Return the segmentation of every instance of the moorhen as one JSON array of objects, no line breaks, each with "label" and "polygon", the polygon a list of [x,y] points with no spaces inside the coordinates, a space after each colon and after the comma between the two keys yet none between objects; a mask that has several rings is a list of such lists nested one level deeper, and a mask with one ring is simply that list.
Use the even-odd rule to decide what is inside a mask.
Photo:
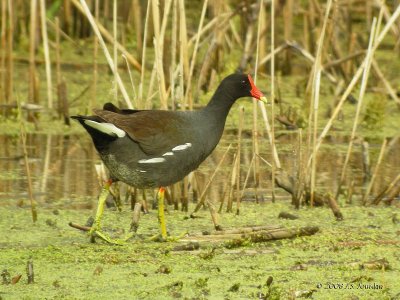
[{"label": "moorhen", "polygon": [[196,168],[207,158],[217,145],[223,133],[226,118],[231,107],[238,98],[245,97],[253,97],[264,102],[267,100],[255,85],[250,75],[242,74],[231,74],[222,80],[210,101],[203,109],[196,111],[131,110],[127,109],[120,109],[110,103],[106,103],[102,109],[94,109],[94,116],[88,116],[76,115],[71,118],[78,120],[91,136],[94,144],[110,174],[110,180],[105,183],[99,198],[95,221],[90,231],[91,237],[98,236],[111,243],[115,242],[100,231],[100,221],[104,208],[104,204],[109,192],[110,184],[118,180],[137,188],[159,188],[158,195],[158,213],[162,239],[166,238],[167,234],[164,216],[164,187],[168,186],[179,181]]}]

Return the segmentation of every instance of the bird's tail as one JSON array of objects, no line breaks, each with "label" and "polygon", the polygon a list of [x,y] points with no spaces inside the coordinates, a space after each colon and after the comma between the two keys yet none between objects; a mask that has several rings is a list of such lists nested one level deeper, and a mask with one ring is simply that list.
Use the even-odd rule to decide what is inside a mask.
[{"label": "bird's tail", "polygon": [[96,116],[87,116],[78,115],[74,116],[71,116],[71,118],[77,120],[86,130],[91,136],[96,147],[99,151],[118,138],[122,138],[126,135],[125,131],[115,126],[114,124],[105,122],[100,118]]}]

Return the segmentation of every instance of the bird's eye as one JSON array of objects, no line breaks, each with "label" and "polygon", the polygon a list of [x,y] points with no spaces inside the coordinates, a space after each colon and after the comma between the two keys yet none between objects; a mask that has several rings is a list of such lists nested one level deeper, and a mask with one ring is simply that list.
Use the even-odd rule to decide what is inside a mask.
[{"label": "bird's eye", "polygon": [[245,80],[243,80],[242,83],[245,84]]}]

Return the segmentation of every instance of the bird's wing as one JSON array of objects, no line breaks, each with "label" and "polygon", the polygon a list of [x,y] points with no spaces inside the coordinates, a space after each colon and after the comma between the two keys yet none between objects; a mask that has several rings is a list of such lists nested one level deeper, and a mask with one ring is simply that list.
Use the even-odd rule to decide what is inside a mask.
[{"label": "bird's wing", "polygon": [[106,122],[113,124],[126,132],[131,139],[138,143],[141,149],[148,155],[154,156],[157,155],[161,155],[169,151],[173,148],[177,146],[185,143],[184,138],[178,129],[183,126],[184,127],[186,122],[184,118],[169,111],[139,111],[129,114],[123,114],[108,110],[95,109],[94,113]]}]

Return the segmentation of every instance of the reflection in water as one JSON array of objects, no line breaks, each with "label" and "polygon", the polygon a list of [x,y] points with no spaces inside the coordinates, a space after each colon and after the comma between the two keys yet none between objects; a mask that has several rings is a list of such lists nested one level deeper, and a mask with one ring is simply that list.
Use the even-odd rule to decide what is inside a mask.
[{"label": "reflection in water", "polygon": [[[100,189],[94,165],[101,162],[88,135],[76,135],[72,136],[31,134],[26,137],[35,200],[41,204],[52,203],[61,199],[63,205],[73,207],[84,198],[86,203],[91,204],[98,194]],[[19,137],[7,136],[0,136],[0,204],[14,205],[25,198],[28,204],[27,185],[23,157],[23,153]],[[319,153],[317,171],[317,189],[321,191],[336,191],[345,154],[347,142],[331,137],[329,146],[322,147]],[[372,194],[376,194],[394,179],[400,170],[400,139],[393,139],[389,144],[388,149],[375,184]],[[278,152],[284,169],[290,174],[294,174],[298,168],[297,134],[294,132],[277,137]],[[237,138],[227,131],[216,150],[201,166],[196,172],[196,181],[204,184],[212,174],[230,142],[236,147]],[[354,180],[355,188],[355,193],[361,193],[364,178],[361,145],[355,145],[347,174],[347,184]],[[235,151],[231,151],[223,164],[223,168],[217,174],[212,184],[214,188],[210,190],[210,198],[221,197],[228,180],[233,164]],[[242,140],[241,163],[241,186],[243,186],[253,156],[251,146],[251,137],[245,134]],[[265,197],[270,197],[270,168],[260,161],[260,189]],[[271,155],[266,138],[261,144],[261,156],[270,161]],[[370,144],[371,165],[375,166],[380,146]],[[251,195],[254,184],[253,172],[250,172],[245,195]],[[284,191],[277,189],[277,195],[287,196]]]}]

